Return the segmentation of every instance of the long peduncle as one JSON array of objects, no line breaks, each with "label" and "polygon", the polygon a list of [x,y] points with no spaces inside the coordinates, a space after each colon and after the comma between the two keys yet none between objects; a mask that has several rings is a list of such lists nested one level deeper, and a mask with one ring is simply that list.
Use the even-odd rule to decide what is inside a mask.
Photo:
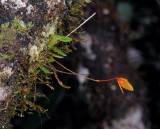
[{"label": "long peduncle", "polygon": [[71,70],[67,68],[63,65],[54,59],[55,62],[62,67],[68,71],[74,74],[82,77],[92,81],[99,82],[104,82],[113,80],[117,79],[117,77],[115,78],[104,80],[98,80],[87,77],[84,76],[75,72],[74,72]]}]

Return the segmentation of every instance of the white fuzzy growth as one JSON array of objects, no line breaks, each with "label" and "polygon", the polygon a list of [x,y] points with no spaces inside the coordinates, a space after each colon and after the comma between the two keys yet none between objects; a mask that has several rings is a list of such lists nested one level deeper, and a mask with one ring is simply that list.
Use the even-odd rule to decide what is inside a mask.
[{"label": "white fuzzy growth", "polygon": [[6,75],[11,76],[11,75],[13,72],[12,73],[12,68],[10,67],[4,67],[2,72],[0,72],[0,74],[2,74]]},{"label": "white fuzzy growth", "polygon": [[30,14],[32,12],[33,8],[34,7],[30,4],[27,8],[27,14]]},{"label": "white fuzzy growth", "polygon": [[15,3],[15,4],[17,7],[18,8],[26,7],[26,3],[21,0],[9,0],[14,3]]},{"label": "white fuzzy growth", "polygon": [[39,58],[39,54],[40,52],[37,46],[35,45],[34,45],[30,47],[29,53],[30,57],[31,55],[30,60],[34,61],[32,60],[37,60]]},{"label": "white fuzzy growth", "polygon": [[8,2],[9,3],[12,3],[16,6],[13,6],[10,4],[10,7],[14,9],[17,9],[22,8],[28,6],[25,4],[29,1],[28,0],[24,0],[24,2],[21,0],[7,0],[9,1],[5,0],[1,0],[1,3],[4,4]]},{"label": "white fuzzy growth", "polygon": [[3,4],[8,0],[1,0],[1,3]]},{"label": "white fuzzy growth", "polygon": [[[11,67],[4,67],[2,71],[1,73],[0,71],[0,75],[4,76],[2,75],[7,76],[8,76],[8,79],[12,74],[13,72]],[[0,84],[2,84],[2,81],[0,77]]]},{"label": "white fuzzy growth", "polygon": [[9,88],[5,87],[1,87],[0,85],[0,101],[4,101],[8,95],[7,89]]}]

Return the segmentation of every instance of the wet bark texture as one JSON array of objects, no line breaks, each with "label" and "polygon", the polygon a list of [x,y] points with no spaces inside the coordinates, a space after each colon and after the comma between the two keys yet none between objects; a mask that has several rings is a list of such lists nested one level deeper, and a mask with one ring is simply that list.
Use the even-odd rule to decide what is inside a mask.
[{"label": "wet bark texture", "polygon": [[[11,117],[8,113],[7,115],[5,110],[2,109],[6,109],[9,103],[9,100],[13,92],[13,86],[6,83],[10,80],[9,79],[11,76],[13,68],[13,64],[12,66],[11,63],[6,61],[0,57],[0,76],[1,74],[0,79],[0,128],[4,128],[4,126],[7,126],[11,124],[9,122]],[[2,24],[6,22],[9,22],[13,17],[9,12],[9,10],[5,9],[3,5],[0,2],[0,24]],[[8,76],[7,77],[7,78],[3,76],[4,75]]]},{"label": "wet bark texture", "polygon": [[[55,17],[59,17],[61,14],[60,12],[63,8],[64,7],[62,2],[57,0],[50,1],[42,0],[31,1],[25,0],[18,0],[20,1],[15,0],[11,0],[5,1],[6,0],[1,0],[0,3],[0,24],[3,24],[8,22],[12,22],[15,17],[16,17],[25,25],[26,23],[31,22],[38,28],[40,29],[36,29],[40,31],[43,29],[42,26],[50,21],[54,21]],[[18,86],[16,85],[10,85],[13,84],[17,84],[13,82],[17,82],[15,81],[19,79],[19,76],[17,71],[19,70],[18,65],[24,58],[20,59],[21,57],[17,54],[20,50],[21,49],[27,50],[29,48],[29,44],[33,44],[34,42],[35,41],[30,41],[30,37],[26,37],[30,35],[25,35],[25,37],[23,37],[23,42],[22,40],[23,46],[17,45],[19,40],[16,40],[18,37],[15,33],[13,36],[8,39],[7,37],[6,45],[6,47],[8,43],[10,47],[14,49],[13,50],[15,55],[18,60],[11,60],[13,61],[3,59],[0,55],[0,128],[10,128],[10,120],[15,114],[16,113],[11,113],[13,109],[8,109],[8,106],[12,103],[18,103],[15,101],[21,101],[12,99],[13,93],[15,98],[16,98],[15,94],[14,93],[16,90]],[[31,32],[33,37],[34,35],[36,38],[36,32]],[[0,51],[1,54],[3,52],[1,51]],[[14,41],[11,39],[15,39]],[[3,49],[5,50],[5,46]]]}]

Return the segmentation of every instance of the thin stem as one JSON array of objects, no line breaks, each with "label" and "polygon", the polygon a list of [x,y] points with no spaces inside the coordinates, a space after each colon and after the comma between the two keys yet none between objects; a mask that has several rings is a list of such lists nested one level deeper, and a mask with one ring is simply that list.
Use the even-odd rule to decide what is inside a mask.
[{"label": "thin stem", "polygon": [[56,69],[55,68],[51,63],[47,61],[49,65],[52,69],[54,72],[55,77],[58,82],[58,84],[65,88],[69,89],[70,87],[63,84],[59,79],[57,75]]},{"label": "thin stem", "polygon": [[[57,72],[66,74],[75,75],[75,74],[62,71],[56,69]],[[82,75],[89,75],[89,73],[85,73],[87,74],[79,74]]]},{"label": "thin stem", "polygon": [[[45,84],[52,90],[54,90],[54,87],[53,87],[48,84]],[[37,79],[40,80],[42,83],[43,81],[43,80],[39,78]]]},{"label": "thin stem", "polygon": [[35,87],[34,91],[35,89],[34,98],[34,104],[36,100],[36,83],[34,89]]},{"label": "thin stem", "polygon": [[103,82],[110,81],[117,79],[117,77],[116,77],[114,78],[113,78],[105,80],[99,80],[99,82]]},{"label": "thin stem", "polygon": [[71,35],[73,33],[83,25],[95,15],[97,13],[94,13],[81,24],[75,29],[67,35],[67,37]]},{"label": "thin stem", "polygon": [[7,103],[5,107],[0,109],[0,111],[6,110],[8,108],[9,102],[8,100]]},{"label": "thin stem", "polygon": [[99,82],[104,82],[113,80],[117,79],[117,77],[115,78],[104,80],[97,80],[87,77],[84,76],[75,72],[74,72],[71,70],[67,68],[63,65],[54,59],[55,62],[68,71],[74,74],[82,77],[92,81]]},{"label": "thin stem", "polygon": [[[56,72],[62,73],[66,74],[75,75],[75,74],[63,71],[59,70],[58,71],[55,67]],[[87,74],[80,74],[83,75],[89,75],[89,73],[85,73]],[[51,67],[45,64],[44,65],[49,68]]]},{"label": "thin stem", "polygon": [[7,102],[5,107],[0,109],[0,111],[6,110],[8,107],[10,102],[13,98],[15,95],[13,95]]}]

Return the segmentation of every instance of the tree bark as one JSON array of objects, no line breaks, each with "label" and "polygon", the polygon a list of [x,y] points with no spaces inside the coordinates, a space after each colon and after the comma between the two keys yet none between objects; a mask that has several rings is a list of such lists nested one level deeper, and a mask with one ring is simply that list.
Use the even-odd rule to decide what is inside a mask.
[{"label": "tree bark", "polygon": [[[4,47],[3,48],[3,52],[1,48],[0,52],[1,56],[4,53],[9,51],[5,48],[11,48],[16,60],[6,60],[4,57],[3,59],[0,55],[0,128],[10,128],[10,120],[16,113],[12,111],[17,110],[8,108],[13,103],[19,103],[17,102],[22,100],[20,100],[15,99],[18,97],[16,93],[18,88],[22,88],[20,87],[24,85],[22,84],[18,85],[17,81],[20,77],[19,78],[19,73],[17,71],[19,70],[18,65],[24,65],[22,60],[30,54],[25,51],[26,49],[27,51],[32,44],[33,46],[35,42],[34,38],[35,38],[37,33],[35,31],[39,30],[40,33],[43,29],[43,25],[44,25],[52,21],[52,27],[55,28],[54,32],[53,33],[56,31],[57,23],[54,24],[55,19],[57,20],[60,16],[62,11],[66,5],[62,2],[58,0],[53,1],[43,0],[30,1],[26,0],[1,0],[0,3],[0,24],[3,24],[8,22],[12,22],[15,17],[21,22],[22,26],[26,25],[28,22],[32,22],[37,28],[37,30],[31,31],[31,35],[27,34],[23,37],[17,36],[16,34],[12,35],[14,33],[11,33],[10,38],[3,42],[3,38],[6,38],[10,32],[10,31],[5,35],[2,36],[4,37],[0,37],[3,43],[0,43],[0,48]],[[18,41],[21,40],[20,38],[24,39],[21,41],[22,45],[19,45]],[[25,88],[24,87],[22,92],[25,92],[29,89]],[[27,70],[27,66],[24,66],[24,70],[26,68]],[[21,57],[18,53],[22,53]],[[24,53],[20,50],[24,50]],[[14,41],[11,39],[15,39]],[[26,56],[22,56],[26,54]],[[9,28],[11,25],[10,23]],[[33,36],[32,38],[30,37]],[[18,37],[19,39],[17,40]],[[14,84],[16,85],[11,85]]]},{"label": "tree bark", "polygon": [[87,40],[86,43],[81,42],[81,49],[79,49],[78,55],[80,55],[79,59],[78,71],[84,70],[89,72],[91,77],[97,79],[103,80],[118,77],[122,77],[127,78],[134,88],[134,92],[131,92],[124,90],[124,94],[122,94],[117,82],[116,81],[112,81],[104,83],[99,83],[90,81],[86,81],[79,79],[80,84],[80,88],[85,94],[91,109],[91,115],[93,119],[92,128],[95,129],[101,129],[103,128],[108,129],[112,128],[117,129],[144,129],[149,128],[149,124],[145,124],[149,122],[147,118],[147,113],[145,97],[145,85],[141,78],[137,72],[137,65],[135,61],[133,65],[134,54],[130,56],[131,48],[127,39],[127,35],[124,31],[129,31],[129,27],[127,23],[123,22],[123,23],[118,20],[118,15],[116,11],[116,1],[112,1],[108,0],[103,1],[95,0],[95,3],[92,3],[91,8],[87,8],[85,13],[87,18],[94,9],[97,13],[96,17],[89,21],[84,27],[86,31],[86,34],[80,36],[88,38],[88,42]]}]

